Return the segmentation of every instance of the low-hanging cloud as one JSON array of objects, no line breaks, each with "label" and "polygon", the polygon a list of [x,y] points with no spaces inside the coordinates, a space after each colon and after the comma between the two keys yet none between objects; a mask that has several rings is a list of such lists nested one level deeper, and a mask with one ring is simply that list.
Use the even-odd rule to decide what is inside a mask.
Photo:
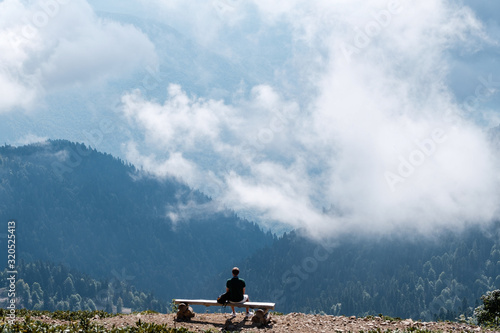
[{"label": "low-hanging cloud", "polygon": [[[486,224],[499,218],[498,202],[500,198],[497,151],[490,145],[486,129],[496,126],[495,117],[489,116],[491,123],[477,122],[487,110],[476,107],[473,113],[460,103],[447,84],[450,60],[455,52],[471,54],[495,42],[486,32],[472,10],[449,1],[348,1],[290,2],[284,7],[269,5],[256,0],[252,5],[261,17],[260,30],[283,23],[296,46],[290,58],[302,80],[277,86],[265,83],[251,88],[247,95],[237,93],[230,102],[191,96],[178,85],[170,85],[167,100],[161,103],[145,99],[136,91],[123,96],[124,113],[131,123],[144,133],[143,141],[129,143],[129,157],[135,164],[148,157],[150,171],[164,176],[166,168],[195,187],[205,191],[228,207],[264,222],[279,222],[297,228],[304,228],[315,236],[333,236],[348,233],[428,232],[445,228],[459,229],[469,224]],[[289,92],[301,89],[311,92],[306,100]]]},{"label": "low-hanging cloud", "polygon": [[29,109],[47,93],[59,89],[76,88],[80,89],[104,82],[111,79],[125,76],[138,68],[142,69],[147,66],[156,66],[157,60],[154,46],[149,40],[147,36],[132,26],[98,18],[85,0],[39,0],[27,2],[16,0],[5,0],[0,3],[0,83],[2,87],[0,98],[0,112],[5,112],[17,107]]}]

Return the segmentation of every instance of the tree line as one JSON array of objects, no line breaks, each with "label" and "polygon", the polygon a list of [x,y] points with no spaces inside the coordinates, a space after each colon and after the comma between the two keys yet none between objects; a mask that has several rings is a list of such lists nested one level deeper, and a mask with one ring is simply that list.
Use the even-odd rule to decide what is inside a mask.
[{"label": "tree line", "polygon": [[[333,246],[325,248],[296,231],[286,234],[272,245],[249,258],[240,268],[242,276],[247,282],[247,290],[254,300],[276,302],[276,311],[285,312],[322,313],[334,315],[361,316],[384,314],[388,316],[426,320],[455,320],[462,315],[469,318],[481,301],[481,296],[500,287],[500,225],[496,224],[486,229],[472,227],[462,232],[448,232],[431,237],[355,238],[338,240]],[[211,288],[215,288],[221,281],[215,281]]]},{"label": "tree line", "polygon": [[[65,311],[78,311],[83,310],[88,311],[103,310],[109,313],[123,313],[133,311],[153,310],[159,312],[167,312],[169,307],[168,303],[155,297],[152,293],[146,293],[139,290],[125,280],[121,279],[119,273],[115,278],[96,280],[86,274],[70,269],[64,265],[37,261],[29,263],[23,262],[17,265],[16,297],[17,307],[32,310]],[[7,281],[8,274],[6,269],[0,273],[0,281]],[[7,295],[1,295],[7,300]],[[8,304],[2,304],[3,308]],[[3,293],[7,292],[7,287]]]}]

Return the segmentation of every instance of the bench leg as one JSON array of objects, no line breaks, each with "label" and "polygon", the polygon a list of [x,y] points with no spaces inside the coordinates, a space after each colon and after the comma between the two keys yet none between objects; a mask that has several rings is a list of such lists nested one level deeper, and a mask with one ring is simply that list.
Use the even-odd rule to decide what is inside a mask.
[{"label": "bench leg", "polygon": [[193,316],[194,318],[195,314],[193,310],[189,305],[184,303],[180,303],[178,307],[177,318],[177,320],[190,320]]}]

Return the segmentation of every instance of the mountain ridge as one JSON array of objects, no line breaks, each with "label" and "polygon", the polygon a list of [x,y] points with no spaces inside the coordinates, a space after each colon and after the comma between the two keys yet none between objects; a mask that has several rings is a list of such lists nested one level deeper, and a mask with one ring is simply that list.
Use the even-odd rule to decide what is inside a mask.
[{"label": "mountain ridge", "polygon": [[[172,298],[183,290],[182,286],[186,280],[193,280],[193,285],[200,289],[205,278],[237,263],[253,251],[271,243],[275,236],[264,232],[255,224],[239,218],[234,212],[227,210],[216,210],[209,206],[210,199],[173,178],[166,178],[160,181],[150,177],[133,166],[108,154],[100,153],[84,145],[62,140],[51,140],[44,143],[18,147],[0,146],[0,174],[2,181],[0,185],[0,221],[17,220],[18,246],[18,256],[28,262],[38,260],[62,263],[97,277],[110,277],[113,271],[122,272],[134,284],[141,285],[141,289],[154,290],[157,296]],[[194,206],[204,206],[205,215],[174,222],[168,218],[168,211],[188,204]],[[218,241],[223,233],[230,239],[222,244]],[[203,273],[203,278],[193,279],[198,271]]]},{"label": "mountain ridge", "polygon": [[280,312],[320,313],[329,315],[360,316],[377,315],[381,313],[394,317],[409,318],[416,320],[456,320],[461,315],[470,317],[480,301],[480,296],[500,287],[500,223],[487,228],[471,227],[461,232],[451,232],[435,238],[375,238],[363,237],[355,239],[345,237],[332,244],[315,242],[296,231],[288,233],[268,247],[248,258],[240,268],[253,281],[264,276],[266,280],[252,286],[253,297],[259,299],[270,295]]},{"label": "mountain ridge", "polygon": [[14,217],[18,220],[19,255],[27,261],[48,260],[66,264],[96,278],[112,276],[115,271],[127,282],[166,300],[174,298],[203,298],[214,299],[222,293],[232,266],[240,266],[251,300],[276,302],[276,309],[281,312],[321,313],[330,315],[361,316],[384,314],[395,317],[429,320],[456,320],[461,314],[468,318],[479,304],[480,295],[500,287],[500,222],[484,228],[471,227],[461,232],[443,232],[430,238],[364,237],[344,237],[337,239],[334,245],[322,245],[306,237],[300,230],[289,232],[278,238],[255,224],[240,218],[232,211],[220,209],[210,198],[172,178],[155,179],[123,161],[76,143],[56,139],[43,144],[19,147],[0,146],[0,220],[4,222]]}]

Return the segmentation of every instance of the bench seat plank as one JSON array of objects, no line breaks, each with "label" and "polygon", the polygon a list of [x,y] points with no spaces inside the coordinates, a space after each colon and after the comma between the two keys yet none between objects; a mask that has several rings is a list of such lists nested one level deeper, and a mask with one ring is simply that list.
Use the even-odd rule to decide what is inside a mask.
[{"label": "bench seat plank", "polygon": [[[174,304],[180,304],[182,303],[192,305],[215,306],[223,306],[215,300],[192,299],[174,299]],[[270,309],[274,311],[275,303],[263,302],[245,302],[243,303],[230,303],[227,305],[232,305],[236,307],[248,307],[254,309]]]}]

